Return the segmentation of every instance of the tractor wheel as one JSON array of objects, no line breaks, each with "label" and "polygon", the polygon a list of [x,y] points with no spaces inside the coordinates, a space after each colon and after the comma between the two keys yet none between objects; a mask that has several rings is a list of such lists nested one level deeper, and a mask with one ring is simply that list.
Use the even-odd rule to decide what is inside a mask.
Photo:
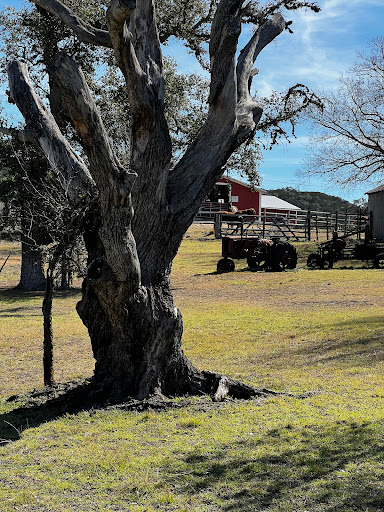
[{"label": "tractor wheel", "polygon": [[297,253],[297,251],[295,247],[291,245],[289,245],[287,249],[289,253],[288,258],[286,255],[284,258],[286,266],[285,268],[290,269],[295,269],[297,265],[298,258]]},{"label": "tractor wheel", "polygon": [[332,269],[334,261],[333,260],[329,255],[325,255],[321,261],[321,268],[326,270],[328,269]]},{"label": "tractor wheel", "polygon": [[315,253],[312,253],[308,256],[307,261],[307,267],[311,269],[318,269],[322,268],[322,264],[321,266],[322,261],[320,255]]},{"label": "tractor wheel", "polygon": [[283,249],[279,257],[279,261],[280,269],[284,270],[287,269],[293,269],[296,267],[297,261],[297,255],[295,250],[293,250],[289,247]]},{"label": "tractor wheel", "polygon": [[375,258],[374,260],[373,267],[377,269],[384,269],[384,253],[379,253]]},{"label": "tractor wheel", "polygon": [[217,264],[217,272],[220,273],[225,273],[234,271],[235,267],[234,261],[232,259],[228,258],[224,258],[220,260],[219,260]]},{"label": "tractor wheel", "polygon": [[271,271],[282,271],[286,269],[295,269],[297,262],[297,254],[296,250],[292,245],[288,243],[281,242],[272,246],[271,251],[271,255],[270,262],[268,266]]}]

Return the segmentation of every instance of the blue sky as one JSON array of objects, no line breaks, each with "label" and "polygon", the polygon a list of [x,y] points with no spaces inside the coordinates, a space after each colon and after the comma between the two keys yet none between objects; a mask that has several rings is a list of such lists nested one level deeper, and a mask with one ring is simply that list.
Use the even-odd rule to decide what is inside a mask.
[{"label": "blue sky", "polygon": [[[373,39],[384,34],[384,0],[319,0],[318,4],[322,9],[319,14],[303,10],[297,13],[289,12],[286,18],[293,20],[292,30],[295,34],[284,33],[263,51],[257,62],[259,73],[253,83],[260,92],[266,94],[272,90],[284,90],[297,83],[303,83],[316,90],[324,90],[337,87],[338,77],[352,66],[359,53],[368,51],[368,44]],[[303,191],[307,190],[324,192],[351,200],[361,198],[366,191],[376,185],[374,182],[366,185],[352,186],[348,189],[342,189],[318,178],[305,179],[297,174],[304,162],[309,132],[304,125],[297,130],[297,139],[290,144],[276,147],[271,151],[266,151],[260,170],[263,179],[262,186],[268,189],[290,186]],[[166,51],[179,59],[179,72],[199,71],[197,64],[174,46]],[[18,7],[24,3],[20,0],[0,0],[0,9],[7,5]],[[244,42],[247,35],[245,30],[242,36]]]}]

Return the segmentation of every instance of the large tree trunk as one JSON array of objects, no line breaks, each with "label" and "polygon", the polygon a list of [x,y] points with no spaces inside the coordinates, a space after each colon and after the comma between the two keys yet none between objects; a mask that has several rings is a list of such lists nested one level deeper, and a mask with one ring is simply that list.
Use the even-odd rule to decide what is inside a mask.
[{"label": "large tree trunk", "polygon": [[35,243],[31,238],[23,234],[21,236],[21,246],[22,254],[21,267],[20,280],[18,285],[18,289],[26,291],[41,291],[45,290],[45,280],[42,254],[38,247],[36,247]]},{"label": "large tree trunk", "polygon": [[169,278],[169,270],[161,276],[156,275],[156,283],[141,284],[133,292],[131,284],[116,280],[115,274],[120,269],[113,270],[105,255],[104,244],[100,234],[101,230],[99,214],[92,214],[87,224],[84,239],[88,251],[89,261],[87,276],[83,284],[81,301],[77,304],[77,311],[88,329],[96,362],[94,376],[95,389],[103,396],[118,401],[131,397],[143,398],[154,394],[161,395],[177,395],[183,393],[195,392],[202,387],[203,376],[186,358],[181,348],[181,341],[183,329],[182,318],[173,301]]},{"label": "large tree trunk", "polygon": [[[95,371],[95,380],[109,395],[119,400],[129,397],[143,398],[153,394],[174,395],[192,391],[190,377],[199,374],[186,359],[181,349],[182,318],[174,303],[168,282],[155,287],[141,287],[136,294],[117,304],[115,300],[108,300],[111,290],[108,283],[95,283],[90,279],[84,283],[84,292],[82,300],[78,305],[78,311],[90,334],[94,356],[96,360]],[[102,306],[93,290],[95,285],[98,289],[98,294],[105,294],[106,300]]]}]

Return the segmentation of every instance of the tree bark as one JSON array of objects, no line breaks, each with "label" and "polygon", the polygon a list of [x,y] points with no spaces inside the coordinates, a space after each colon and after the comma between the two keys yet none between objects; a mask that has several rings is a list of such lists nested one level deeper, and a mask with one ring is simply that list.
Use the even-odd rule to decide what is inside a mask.
[{"label": "tree bark", "polygon": [[44,336],[43,349],[43,368],[44,386],[52,386],[54,383],[53,351],[53,337],[52,314],[53,290],[54,279],[53,278],[53,271],[48,268],[46,278],[46,288],[42,307],[43,317]]},{"label": "tree bark", "polygon": [[41,252],[32,240],[26,235],[22,233],[21,238],[22,259],[21,263],[20,280],[18,285],[18,289],[26,291],[41,291],[45,290],[45,281],[43,265],[43,258]]}]

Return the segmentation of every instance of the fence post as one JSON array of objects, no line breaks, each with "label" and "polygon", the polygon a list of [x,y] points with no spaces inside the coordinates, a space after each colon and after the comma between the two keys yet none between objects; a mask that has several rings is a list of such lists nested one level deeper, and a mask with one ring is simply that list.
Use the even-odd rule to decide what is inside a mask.
[{"label": "fence post", "polygon": [[344,230],[344,234],[347,233],[348,227],[348,211],[346,208],[345,215]]},{"label": "fence post", "polygon": [[214,235],[216,239],[220,239],[221,237],[221,227],[222,215],[220,214],[215,214],[214,223]]},{"label": "fence post", "polygon": [[307,215],[307,229],[308,241],[311,241],[311,212],[312,211],[308,210]]},{"label": "fence post", "polygon": [[366,229],[365,238],[367,240],[369,240],[373,238],[372,236],[373,232],[373,215],[374,215],[372,211],[370,211],[368,212],[369,216],[369,220],[367,224],[368,229]]},{"label": "fence post", "polygon": [[318,222],[318,215],[316,212],[315,221],[315,227],[316,237],[316,241],[320,240],[319,239]]}]

